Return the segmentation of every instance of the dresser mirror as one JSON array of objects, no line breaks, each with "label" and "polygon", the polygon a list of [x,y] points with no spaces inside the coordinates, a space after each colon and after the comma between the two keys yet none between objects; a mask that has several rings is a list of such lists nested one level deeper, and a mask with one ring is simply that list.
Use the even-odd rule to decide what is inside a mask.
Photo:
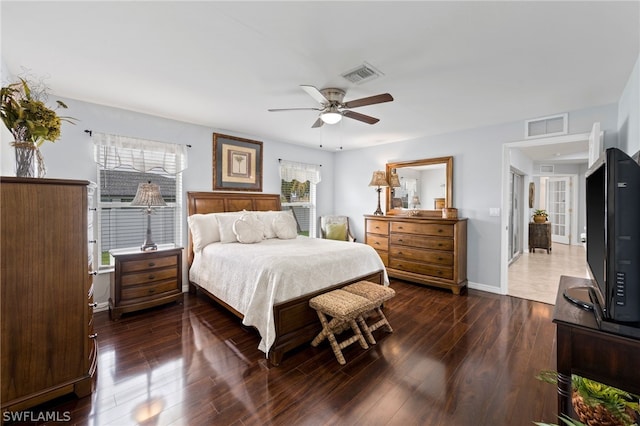
[{"label": "dresser mirror", "polygon": [[[433,158],[410,161],[387,163],[386,168],[387,178],[396,185],[387,189],[386,211],[390,215],[404,215],[411,214],[421,216],[441,216],[443,208],[452,207],[453,193],[453,156]],[[398,180],[390,179],[393,173],[397,174]]]}]

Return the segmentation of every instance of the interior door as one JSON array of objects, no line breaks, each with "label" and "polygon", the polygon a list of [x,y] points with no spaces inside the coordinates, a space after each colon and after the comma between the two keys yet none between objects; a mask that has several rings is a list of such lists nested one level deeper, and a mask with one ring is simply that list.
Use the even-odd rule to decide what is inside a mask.
[{"label": "interior door", "polygon": [[572,197],[571,190],[571,181],[570,177],[549,177],[547,181],[547,210],[549,215],[548,219],[551,224],[552,241],[564,244],[569,244],[571,235],[571,201]]},{"label": "interior door", "polygon": [[522,233],[521,229],[522,215],[523,183],[523,176],[511,169],[510,176],[510,196],[511,202],[509,216],[509,244],[510,262],[516,259],[522,252]]}]

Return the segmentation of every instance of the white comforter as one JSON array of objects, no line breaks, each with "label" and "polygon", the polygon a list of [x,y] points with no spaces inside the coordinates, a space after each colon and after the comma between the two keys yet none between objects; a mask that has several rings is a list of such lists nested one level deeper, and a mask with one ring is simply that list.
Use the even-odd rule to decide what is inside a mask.
[{"label": "white comforter", "polygon": [[206,246],[200,253],[196,253],[189,274],[190,281],[196,283],[244,315],[243,324],[256,327],[262,337],[258,348],[267,354],[275,339],[275,329],[273,311],[274,304],[380,270],[384,271],[384,284],[388,286],[388,278],[383,263],[373,248],[364,244],[311,238],[300,236],[292,240],[268,239],[256,244],[226,243],[213,243]]}]

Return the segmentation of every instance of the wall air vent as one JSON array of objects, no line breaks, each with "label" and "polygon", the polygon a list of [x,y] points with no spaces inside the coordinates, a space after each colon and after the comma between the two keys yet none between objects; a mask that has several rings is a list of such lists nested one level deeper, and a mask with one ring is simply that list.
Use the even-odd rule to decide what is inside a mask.
[{"label": "wall air vent", "polygon": [[540,165],[540,173],[543,174],[553,174],[554,172],[554,165]]},{"label": "wall air vent", "polygon": [[525,121],[525,138],[527,139],[532,138],[547,137],[551,136],[564,135],[568,133],[568,114],[565,113],[552,116],[544,117]]},{"label": "wall air vent", "polygon": [[352,83],[358,84],[362,84],[366,82],[377,78],[383,74],[379,71],[369,64],[365,62],[360,66],[347,72],[342,74],[342,77]]}]

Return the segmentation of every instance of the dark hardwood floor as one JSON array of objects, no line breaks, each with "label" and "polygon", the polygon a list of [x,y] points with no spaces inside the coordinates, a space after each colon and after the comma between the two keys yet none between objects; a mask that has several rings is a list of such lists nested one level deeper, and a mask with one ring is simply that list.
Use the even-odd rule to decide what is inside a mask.
[{"label": "dark hardwood floor", "polygon": [[[365,351],[357,343],[345,349],[346,366],[339,365],[326,341],[317,348],[307,346],[286,354],[280,367],[271,366],[257,348],[259,338],[253,329],[242,327],[238,319],[204,297],[186,294],[182,305],[173,304],[123,316],[119,322],[110,321],[106,312],[96,313],[95,320],[99,343],[98,376],[94,395],[81,399],[68,395],[39,407],[33,411],[67,413],[75,425],[100,425],[154,424],[161,425],[459,425],[531,425],[533,421],[556,422],[556,387],[539,381],[533,376],[542,369],[555,369],[555,326],[552,322],[553,306],[507,296],[502,296],[471,290],[461,296],[392,279],[391,285],[398,294],[386,304],[385,312],[395,331],[391,335],[380,329],[373,333],[379,343]],[[160,410],[156,417],[146,422],[136,417]]]}]

